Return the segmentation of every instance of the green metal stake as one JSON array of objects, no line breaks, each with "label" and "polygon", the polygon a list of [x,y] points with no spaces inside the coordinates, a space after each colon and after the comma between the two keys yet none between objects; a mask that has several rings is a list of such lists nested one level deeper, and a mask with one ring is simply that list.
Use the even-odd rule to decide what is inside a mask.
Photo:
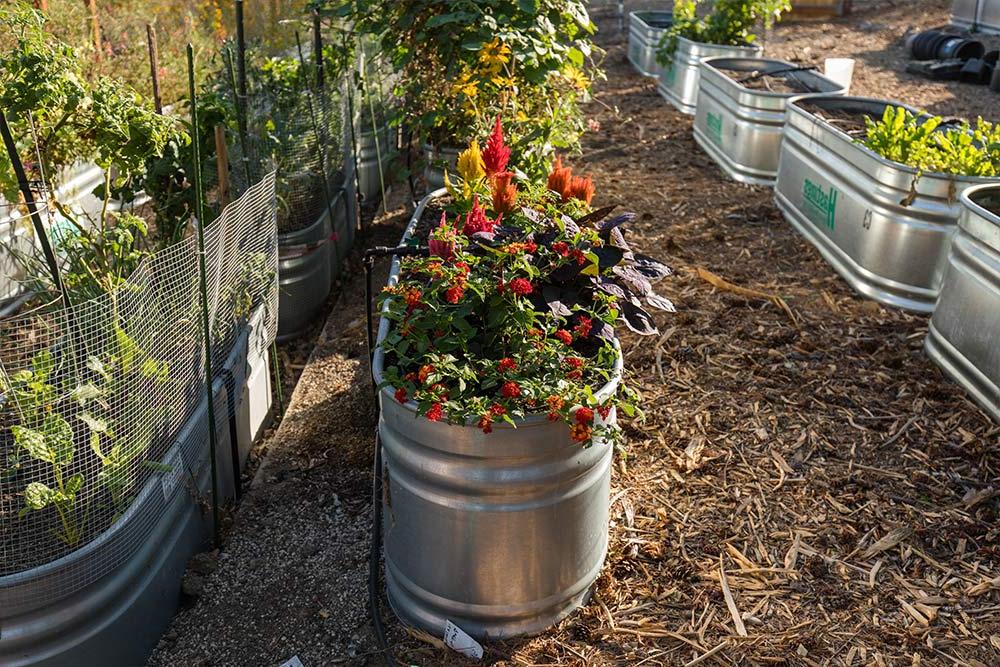
[{"label": "green metal stake", "polygon": [[204,218],[202,195],[201,158],[197,111],[197,101],[195,83],[193,46],[189,43],[187,47],[187,57],[191,113],[193,165],[192,171],[195,194],[195,215],[198,222],[197,226],[200,290],[201,294],[202,328],[204,343],[204,365],[209,431],[211,483],[212,488],[213,540],[217,548],[221,545],[218,494],[218,477],[216,456],[217,448],[217,440],[213,386],[210,326],[207,283],[207,273],[205,257]]}]

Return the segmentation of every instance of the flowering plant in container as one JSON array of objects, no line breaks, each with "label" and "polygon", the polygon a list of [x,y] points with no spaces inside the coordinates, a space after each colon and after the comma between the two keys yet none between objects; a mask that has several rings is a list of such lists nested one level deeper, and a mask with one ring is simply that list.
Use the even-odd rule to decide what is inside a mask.
[{"label": "flowering plant in container", "polygon": [[532,414],[547,414],[550,420],[568,422],[572,439],[584,443],[618,436],[611,413],[617,407],[629,415],[635,414],[637,394],[627,388],[600,402],[595,391],[611,380],[620,354],[614,329],[619,320],[638,334],[653,335],[657,329],[645,306],[673,311],[672,303],[652,291],[650,283],[671,273],[662,263],[632,251],[625,239],[623,226],[635,217],[630,213],[614,214],[615,206],[591,209],[595,188],[591,179],[575,175],[559,159],[546,180],[517,179],[510,167],[510,153],[499,118],[483,150],[474,142],[459,156],[456,178],[447,178],[449,198],[433,223],[418,226],[415,242],[428,245],[428,256],[403,259],[398,283],[384,290],[385,315],[394,325],[381,343],[386,359],[381,385],[393,388],[396,401],[415,404],[417,413],[431,420],[460,424],[475,423],[487,434],[500,421],[514,425],[516,420]]},{"label": "flowering plant in container", "polygon": [[702,16],[698,16],[698,6],[702,0],[679,0],[675,2],[673,23],[663,34],[658,51],[658,59],[661,64],[670,65],[680,36],[701,43],[725,46],[747,46],[756,41],[755,27],[759,24],[768,30],[782,13],[791,10],[790,0],[716,0],[710,12]]}]

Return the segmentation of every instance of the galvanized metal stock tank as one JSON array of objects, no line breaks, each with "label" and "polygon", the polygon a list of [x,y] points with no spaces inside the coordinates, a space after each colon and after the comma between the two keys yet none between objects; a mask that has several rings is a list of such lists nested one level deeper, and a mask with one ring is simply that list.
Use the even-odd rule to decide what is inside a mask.
[{"label": "galvanized metal stock tank", "polygon": [[359,133],[358,150],[358,178],[360,193],[365,201],[377,200],[381,195],[380,166],[382,171],[382,178],[389,180],[385,170],[398,151],[396,140],[397,132],[395,128],[386,125],[380,127],[377,132],[367,129]]},{"label": "galvanized metal stock tank", "polygon": [[963,386],[994,420],[1000,422],[1000,214],[1000,185],[983,185],[970,188],[961,195],[962,212],[958,222],[959,229],[953,241],[943,284],[925,342],[926,352],[946,373]]},{"label": "galvanized metal stock tank", "polygon": [[429,192],[444,187],[444,177],[445,167],[451,173],[455,173],[458,156],[463,149],[451,147],[436,147],[425,143],[424,148],[425,165],[424,174]]},{"label": "galvanized metal stock tank", "polygon": [[740,83],[743,78],[760,73],[788,72],[784,76],[817,94],[843,95],[845,91],[842,86],[812,71],[795,71],[796,65],[786,61],[770,59],[717,57],[702,59],[694,134],[696,141],[719,165],[728,176],[739,182],[762,185],[773,185],[777,171],[788,100],[802,93],[786,93],[750,88]]},{"label": "galvanized metal stock tank", "polygon": [[992,34],[1000,34],[1000,0],[954,0],[950,20],[951,24],[973,32],[977,31]]},{"label": "galvanized metal stock tank", "polygon": [[[586,449],[570,439],[566,424],[549,422],[543,414],[519,421],[516,429],[499,424],[491,434],[484,434],[471,423],[464,426],[432,422],[416,415],[414,404],[399,405],[387,388],[380,393],[381,414],[379,431],[384,452],[386,489],[383,500],[386,579],[391,606],[403,622],[441,636],[447,619],[477,638],[535,634],[554,624],[584,602],[604,562],[607,549],[610,474],[614,448],[598,441]],[[384,358],[377,350],[373,366],[376,381],[381,379]],[[599,390],[606,397],[617,390],[618,378]],[[378,340],[387,336],[389,322],[382,319]],[[389,284],[395,284],[399,264],[394,265]],[[418,221],[429,197],[418,208],[413,218]]]},{"label": "galvanized metal stock tank", "polygon": [[661,67],[658,80],[658,92],[680,112],[690,115],[695,115],[700,76],[700,63],[703,58],[714,57],[740,57],[753,58],[760,57],[763,52],[763,47],[753,46],[724,46],[695,42],[679,36],[672,63]]},{"label": "galvanized metal stock tank", "polygon": [[933,173],[919,175],[915,169],[883,158],[857,142],[841,130],[803,108],[804,103],[826,111],[868,114],[879,119],[889,104],[915,110],[895,102],[867,98],[826,96],[790,100],[775,190],[775,202],[787,220],[817,248],[828,262],[861,294],[887,305],[920,312],[932,312],[940,288],[949,250],[961,208],[957,197],[967,187],[990,180]]},{"label": "galvanized metal stock tank", "polygon": [[672,25],[673,20],[672,12],[666,11],[634,11],[629,14],[628,59],[639,72],[646,76],[657,76],[660,70],[660,66],[656,59],[656,52],[659,41],[666,29]]}]

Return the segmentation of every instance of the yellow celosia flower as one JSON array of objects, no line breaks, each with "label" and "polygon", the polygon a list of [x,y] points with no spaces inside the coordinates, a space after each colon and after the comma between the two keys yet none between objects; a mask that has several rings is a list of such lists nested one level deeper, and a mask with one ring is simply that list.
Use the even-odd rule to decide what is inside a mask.
[{"label": "yellow celosia flower", "polygon": [[480,149],[476,140],[474,140],[465,151],[460,154],[457,161],[457,171],[466,182],[471,183],[475,182],[485,177],[485,167]]},{"label": "yellow celosia flower", "polygon": [[511,51],[499,38],[494,38],[493,40],[482,47],[479,54],[479,62],[485,66],[490,72],[498,72],[501,67],[508,62]]}]

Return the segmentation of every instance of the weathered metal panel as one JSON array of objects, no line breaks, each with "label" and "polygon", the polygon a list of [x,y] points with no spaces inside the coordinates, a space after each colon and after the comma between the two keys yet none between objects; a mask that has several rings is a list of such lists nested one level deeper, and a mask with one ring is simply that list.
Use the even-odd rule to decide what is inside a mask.
[{"label": "weathered metal panel", "polygon": [[658,76],[660,67],[656,59],[656,52],[659,41],[664,32],[672,23],[672,12],[666,11],[633,11],[629,16],[628,59],[639,72],[646,76]]},{"label": "weathered metal panel", "polygon": [[866,98],[825,96],[794,99],[789,103],[774,198],[787,220],[815,246],[831,264],[859,293],[887,305],[922,312],[932,312],[940,287],[948,253],[961,208],[957,195],[967,187],[990,180],[940,174],[918,174],[915,169],[883,158],[852,139],[837,127],[805,110],[800,104],[807,103],[831,111],[839,110],[881,117],[887,105],[907,107],[896,102]]},{"label": "weathered metal panel", "polygon": [[757,73],[786,71],[789,78],[811,89],[813,94],[843,95],[845,91],[842,86],[813,71],[794,71],[796,64],[781,60],[750,58],[707,58],[702,61],[696,114],[694,125],[694,135],[699,144],[719,165],[728,176],[740,182],[772,186],[776,177],[788,100],[803,93],[788,93],[749,88],[741,82],[741,78]]},{"label": "weathered metal panel", "polygon": [[961,196],[962,211],[949,257],[942,287],[925,342],[926,352],[945,372],[966,389],[994,420],[1000,421],[1000,214],[1000,185],[983,185],[967,189]]}]

